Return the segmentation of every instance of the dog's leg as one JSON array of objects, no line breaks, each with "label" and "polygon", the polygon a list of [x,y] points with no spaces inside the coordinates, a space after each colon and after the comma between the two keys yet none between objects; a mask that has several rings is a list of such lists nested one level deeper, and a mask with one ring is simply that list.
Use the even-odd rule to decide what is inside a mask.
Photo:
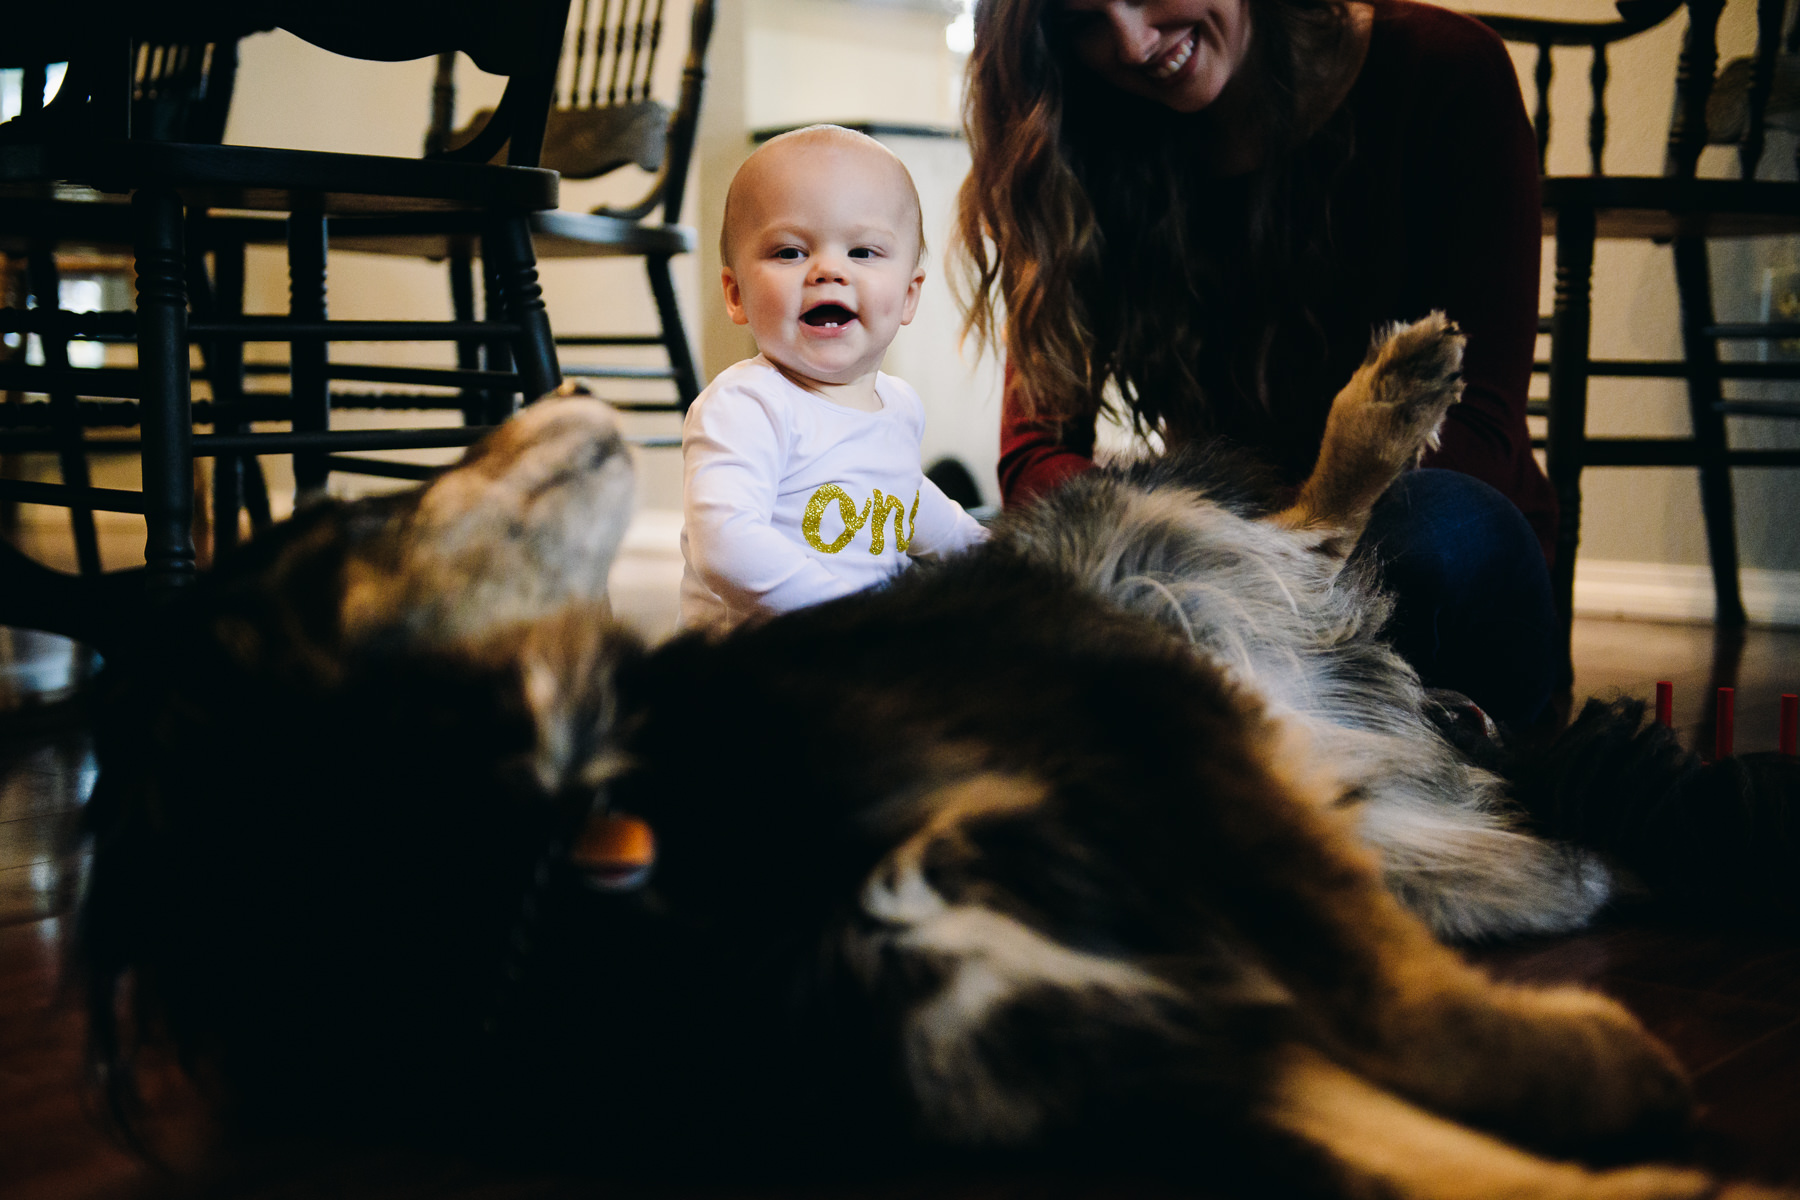
[{"label": "dog's leg", "polygon": [[1220,844],[1253,847],[1259,871],[1238,876],[1228,900],[1231,920],[1266,954],[1266,965],[1297,998],[1301,1009],[1321,1017],[1332,1054],[1361,1074],[1430,1109],[1541,1145],[1578,1146],[1666,1129],[1685,1118],[1687,1091],[1678,1066],[1623,1008],[1601,996],[1572,989],[1548,991],[1498,985],[1437,942],[1390,894],[1344,824],[1349,815],[1329,810],[1301,779],[1276,787],[1260,812],[1221,807]]},{"label": "dog's leg", "polygon": [[1614,895],[1614,875],[1604,862],[1576,847],[1540,837],[1524,827],[1508,800],[1501,780],[1455,759],[1449,746],[1420,731],[1409,736],[1352,736],[1328,727],[1320,739],[1365,800],[1355,808],[1360,838],[1378,853],[1387,888],[1446,941],[1565,932],[1585,926]]},{"label": "dog's leg", "polygon": [[1280,1067],[1270,1103],[1261,1116],[1278,1130],[1311,1146],[1322,1157],[1330,1194],[1359,1197],[1380,1196],[1403,1200],[1706,1200],[1772,1200],[1776,1193],[1752,1186],[1723,1188],[1701,1172],[1658,1165],[1596,1172],[1574,1164],[1543,1159],[1423,1110],[1311,1051],[1294,1050]]},{"label": "dog's leg", "polygon": [[1270,518],[1279,526],[1323,534],[1321,549],[1345,557],[1364,531],[1373,502],[1428,448],[1436,445],[1436,433],[1448,408],[1460,399],[1463,337],[1442,313],[1435,313],[1411,325],[1396,328],[1373,344],[1367,360],[1333,401],[1316,466],[1291,506]]}]

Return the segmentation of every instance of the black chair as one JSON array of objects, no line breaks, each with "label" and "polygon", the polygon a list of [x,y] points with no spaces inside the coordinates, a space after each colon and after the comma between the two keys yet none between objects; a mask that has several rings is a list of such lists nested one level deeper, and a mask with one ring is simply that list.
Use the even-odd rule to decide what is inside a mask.
[{"label": "black chair", "polygon": [[[1723,324],[1715,320],[1707,239],[1800,233],[1800,182],[1758,178],[1778,78],[1791,90],[1800,30],[1781,31],[1788,0],[1757,0],[1758,39],[1755,54],[1717,71],[1717,30],[1726,0],[1618,0],[1619,21],[1579,22],[1500,16],[1481,17],[1505,39],[1537,47],[1535,120],[1542,166],[1549,139],[1553,47],[1589,47],[1592,106],[1588,130],[1590,173],[1578,176],[1547,175],[1543,181],[1545,232],[1555,240],[1555,309],[1543,327],[1550,336],[1549,360],[1536,365],[1549,379],[1546,446],[1549,472],[1562,510],[1553,580],[1566,632],[1573,608],[1573,580],[1581,517],[1581,474],[1586,467],[1697,467],[1720,626],[1739,627],[1746,621],[1739,588],[1731,468],[1800,466],[1800,450],[1732,448],[1727,437],[1727,417],[1774,419],[1800,416],[1800,403],[1724,398],[1723,380],[1800,380],[1800,363],[1721,361],[1719,343],[1800,337],[1800,320]],[[1592,271],[1596,239],[1645,239],[1672,246],[1681,318],[1682,358],[1668,361],[1595,360],[1590,355]],[[1607,47],[1668,20],[1685,7],[1689,19],[1676,71],[1677,91],[1662,176],[1622,176],[1605,174]],[[1586,433],[1588,382],[1594,376],[1685,379],[1692,433],[1685,437],[1601,438]],[[1733,144],[1739,149],[1737,178],[1699,178],[1699,157],[1707,144]]]},{"label": "black chair", "polygon": [[[696,230],[678,223],[696,138],[715,0],[695,0],[679,97],[672,108],[652,96],[658,52],[663,42],[664,0],[584,0],[570,13],[556,95],[546,125],[543,163],[568,179],[596,179],[630,164],[653,174],[648,188],[633,204],[581,213],[558,210],[531,216],[532,239],[540,259],[638,257],[644,262],[659,324],[655,332],[559,334],[554,341],[561,348],[661,347],[667,366],[625,365],[563,360],[562,373],[569,378],[592,380],[669,380],[675,397],[667,402],[608,396],[615,406],[628,411],[685,411],[698,394],[700,381],[670,272],[671,259],[696,248]],[[338,244],[346,249],[448,261],[453,304],[459,319],[472,320],[475,308],[474,262],[477,242],[448,215],[431,228],[380,219],[345,224]],[[440,56],[427,147],[463,146],[487,116],[479,113],[470,129],[453,130],[455,54]],[[464,364],[475,367],[484,348],[469,342],[462,349]],[[673,443],[671,438],[637,438],[641,445]]]},{"label": "black chair", "polygon": [[[139,41],[132,46],[131,128],[135,136],[178,141],[216,143],[222,140],[238,62],[235,39],[195,44]],[[22,264],[16,294],[0,298],[0,304],[53,310],[59,307],[63,259],[73,254],[107,272],[129,273],[130,232],[127,221],[111,220],[93,206],[40,204],[32,219],[0,222],[0,254]],[[89,483],[88,456],[93,449],[83,437],[83,413],[67,374],[72,339],[53,325],[39,333],[43,360],[59,380],[39,404],[28,404],[20,392],[8,394],[5,430],[37,427],[53,441],[63,482],[84,489]],[[97,575],[101,568],[93,509],[75,502],[69,510],[77,562],[83,576]],[[34,61],[21,70],[22,117],[34,118],[41,112],[48,81],[47,64]],[[14,450],[44,438],[10,438]],[[104,412],[91,407],[85,416],[94,423]],[[10,358],[21,358],[25,348],[23,338]],[[266,495],[262,495],[259,514],[267,517]]]},{"label": "black chair", "polygon": [[[0,498],[145,513],[148,531],[144,572],[81,591],[12,552],[0,557],[0,622],[52,629],[103,645],[131,617],[116,610],[139,589],[153,602],[169,599],[194,580],[192,457],[293,453],[300,499],[321,493],[331,470],[402,473],[345,452],[469,444],[483,428],[330,431],[336,380],[485,391],[509,401],[531,401],[561,383],[529,236],[529,215],[556,206],[558,177],[537,163],[568,0],[534,0],[500,9],[474,1],[415,6],[410,0],[280,0],[268,5],[200,6],[184,17],[183,35],[214,26],[228,10],[232,35],[277,24],[335,52],[365,58],[417,58],[461,47],[509,84],[494,116],[467,146],[419,160],[131,137],[130,11],[85,42],[72,33],[69,72],[55,102],[0,128],[0,235],[56,242],[103,227],[136,249],[138,299],[135,313],[71,314],[44,307],[0,310],[0,331],[135,341],[139,364],[131,370],[0,363],[0,388],[103,398],[79,406],[120,410],[141,429],[143,493],[0,479]],[[341,218],[376,214],[397,219],[452,214],[478,232],[496,289],[490,319],[441,322],[327,320],[325,284],[331,229]],[[504,345],[517,367],[482,371],[342,365],[329,361],[329,342],[470,340]],[[287,315],[241,314],[243,245],[275,237],[286,243],[292,300]],[[242,346],[249,341],[290,345],[290,386],[284,394],[248,393],[242,387]],[[214,388],[210,410],[196,413],[190,397],[189,346],[209,348]],[[213,252],[214,274],[190,271],[196,248]],[[289,433],[251,433],[250,421],[288,421]],[[231,498],[216,527],[236,529],[236,501]],[[212,434],[194,435],[195,416],[214,425]],[[490,162],[504,144],[506,165]]]}]

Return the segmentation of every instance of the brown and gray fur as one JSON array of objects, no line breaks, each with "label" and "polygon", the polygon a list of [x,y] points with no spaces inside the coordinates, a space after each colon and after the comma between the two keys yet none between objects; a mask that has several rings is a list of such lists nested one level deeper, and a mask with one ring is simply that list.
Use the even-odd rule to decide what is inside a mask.
[{"label": "brown and gray fur", "polygon": [[[135,1030],[157,1030],[218,1071],[246,1112],[424,1137],[453,1131],[578,1154],[610,1142],[657,1173],[677,1169],[701,1142],[733,1172],[892,1171],[957,1159],[1161,1175],[1226,1194],[1349,1197],[1751,1197],[1691,1169],[1581,1165],[1587,1152],[1644,1154],[1683,1122],[1688,1098],[1680,1069],[1620,1006],[1594,993],[1495,984],[1433,936],[1572,928],[1605,900],[1606,873],[1581,853],[1533,839],[1508,812],[1503,787],[1435,736],[1413,674],[1375,640],[1386,602],[1346,557],[1375,496],[1414,459],[1457,394],[1458,337],[1438,318],[1390,336],[1339,398],[1320,469],[1292,507],[1268,513],[1154,470],[1095,478],[1002,525],[990,547],[866,593],[735,632],[645,648],[606,616],[600,585],[624,520],[623,450],[610,412],[583,400],[535,405],[422,494],[314,511],[224,565],[143,662],[114,676],[100,728],[103,774],[91,808],[96,863],[81,926],[99,1059],[127,1064]],[[585,822],[610,808],[646,818],[659,838],[651,885],[627,896],[587,891],[566,849]],[[136,1020],[118,1016],[123,980],[135,979]]]},{"label": "brown and gray fur", "polygon": [[1289,507],[1246,521],[1243,506],[1224,505],[1156,463],[1136,472],[1088,477],[1003,526],[1000,539],[1037,561],[1074,574],[1082,585],[1180,635],[1312,744],[1315,759],[1333,764],[1343,793],[1357,797],[1359,834],[1377,852],[1388,887],[1443,936],[1454,937],[1564,931],[1584,925],[1611,895],[1609,872],[1592,856],[1523,834],[1500,780],[1459,755],[1426,717],[1427,697],[1416,675],[1378,637],[1389,607],[1368,571],[1344,571],[1376,497],[1434,441],[1443,414],[1460,396],[1461,341],[1439,315],[1379,340],[1368,361],[1334,401],[1318,466]]}]

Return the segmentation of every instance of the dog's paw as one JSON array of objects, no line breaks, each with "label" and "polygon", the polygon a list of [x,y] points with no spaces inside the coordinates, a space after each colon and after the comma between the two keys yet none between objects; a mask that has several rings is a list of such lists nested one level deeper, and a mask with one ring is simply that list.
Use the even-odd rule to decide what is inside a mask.
[{"label": "dog's paw", "polygon": [[1623,1006],[1599,994],[1569,987],[1549,990],[1511,992],[1511,1000],[1530,1031],[1515,1048],[1515,1059],[1527,1075],[1510,1123],[1515,1133],[1547,1149],[1597,1151],[1604,1155],[1658,1142],[1681,1129],[1688,1120],[1692,1102],[1686,1075],[1672,1055]]},{"label": "dog's paw", "polygon": [[1314,472],[1303,486],[1294,504],[1271,519],[1285,528],[1327,529],[1332,535],[1321,548],[1342,559],[1363,531],[1374,501],[1435,442],[1444,414],[1461,396],[1462,335],[1442,313],[1434,313],[1416,323],[1396,327],[1375,339],[1367,359],[1333,401]]},{"label": "dog's paw", "polygon": [[1437,443],[1437,434],[1447,410],[1462,398],[1461,371],[1465,338],[1441,311],[1408,325],[1394,325],[1374,339],[1360,379],[1367,378],[1359,396],[1349,388],[1346,395],[1387,416],[1389,447],[1384,457],[1410,462]]}]

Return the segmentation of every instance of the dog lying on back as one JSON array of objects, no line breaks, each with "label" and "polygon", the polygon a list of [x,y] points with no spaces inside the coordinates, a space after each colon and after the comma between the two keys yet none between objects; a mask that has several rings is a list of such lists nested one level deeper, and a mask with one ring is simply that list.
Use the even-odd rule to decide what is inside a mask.
[{"label": "dog lying on back", "polygon": [[[648,650],[605,615],[603,581],[627,520],[630,469],[611,414],[590,401],[537,404],[421,493],[311,510],[224,563],[146,660],[113,677],[98,733],[104,769],[90,810],[96,858],[81,931],[99,1059],[127,1065],[134,1030],[155,1030],[216,1070],[246,1110],[401,1134],[473,1133],[519,1147],[626,1147],[655,1170],[684,1162],[697,1142],[735,1172],[833,1162],[882,1171],[948,1154],[1162,1174],[1243,1195],[1697,1198],[1727,1194],[1701,1173],[1657,1166],[1597,1170],[1548,1157],[1632,1146],[1680,1124],[1688,1101],[1679,1068],[1619,1005],[1591,993],[1497,985],[1435,938],[1575,928],[1608,899],[1609,869],[1590,853],[1530,834],[1512,786],[1446,740],[1414,675],[1376,640],[1387,602],[1348,558],[1374,499],[1415,459],[1458,394],[1459,337],[1437,317],[1392,334],[1336,401],[1317,472],[1289,507],[1263,507],[1224,458],[1190,458],[1078,481],[1043,506],[1004,520],[987,548],[872,591],[711,640],[691,636]],[[656,830],[658,861],[645,890],[620,895],[586,888],[568,847],[605,810],[635,814]],[[119,1021],[120,983],[130,977],[137,1019]],[[1564,801],[1559,775],[1531,786]]]}]

